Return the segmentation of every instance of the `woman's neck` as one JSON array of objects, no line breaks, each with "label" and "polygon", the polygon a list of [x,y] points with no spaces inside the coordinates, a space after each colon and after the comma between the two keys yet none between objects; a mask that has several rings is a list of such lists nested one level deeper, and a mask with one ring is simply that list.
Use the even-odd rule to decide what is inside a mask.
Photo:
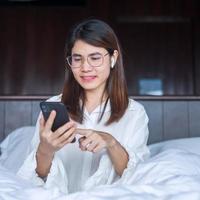
[{"label": "woman's neck", "polygon": [[86,97],[85,106],[88,112],[90,113],[98,106],[107,99],[108,96],[107,93],[103,92],[105,93],[101,92],[103,93],[96,93],[91,91],[87,91],[85,95]]}]

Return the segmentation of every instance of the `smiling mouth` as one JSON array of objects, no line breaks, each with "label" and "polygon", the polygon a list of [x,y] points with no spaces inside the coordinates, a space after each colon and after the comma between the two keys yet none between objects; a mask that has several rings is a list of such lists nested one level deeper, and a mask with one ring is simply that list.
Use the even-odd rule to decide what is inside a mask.
[{"label": "smiling mouth", "polygon": [[94,80],[97,76],[81,76],[81,79],[85,81],[90,81]]}]

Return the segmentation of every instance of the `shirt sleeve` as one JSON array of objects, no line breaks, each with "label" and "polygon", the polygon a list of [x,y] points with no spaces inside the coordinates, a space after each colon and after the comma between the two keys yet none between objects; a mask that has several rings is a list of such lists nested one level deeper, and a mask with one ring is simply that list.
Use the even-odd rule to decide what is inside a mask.
[{"label": "shirt sleeve", "polygon": [[[99,167],[95,173],[87,180],[84,186],[84,189],[89,189],[95,186],[109,184],[122,184],[120,183],[126,184],[130,183],[131,179],[131,175],[134,174],[135,169],[137,165],[140,161],[142,161],[149,156],[149,150],[147,146],[147,142],[149,133],[148,128],[148,117],[143,107],[143,106],[140,105],[139,110],[138,108],[136,112],[130,111],[129,110],[130,114],[129,119],[133,118],[131,119],[133,120],[127,120],[127,125],[126,123],[128,133],[125,134],[125,139],[121,139],[122,141],[118,140],[125,149],[127,152],[129,156],[129,160],[127,166],[127,167],[124,171],[121,177],[117,175],[117,174],[107,153],[105,153],[102,157],[100,161]],[[124,135],[124,131],[122,134]]]},{"label": "shirt sleeve", "polygon": [[68,192],[68,179],[62,161],[57,154],[57,152],[55,153],[50,170],[49,174],[48,175],[45,179],[40,178],[36,172],[37,163],[36,160],[36,153],[39,143],[39,120],[41,116],[41,112],[36,123],[36,130],[32,140],[30,148],[29,148],[27,156],[24,162],[20,168],[17,173],[17,175],[24,179],[31,181],[34,185],[39,186],[44,186],[42,187],[51,189],[54,194],[59,193],[59,191],[64,193],[67,194]]},{"label": "shirt sleeve", "polygon": [[148,136],[149,136],[148,123],[149,120],[147,115],[143,107],[141,107],[139,111],[133,127],[132,128],[132,134],[130,135],[129,142],[122,144],[126,150],[129,156],[129,160],[127,166],[118,182],[119,183],[121,183],[126,184],[131,183],[131,177],[134,173],[137,165],[140,161],[143,161],[149,157],[150,153],[150,152],[147,146]]}]

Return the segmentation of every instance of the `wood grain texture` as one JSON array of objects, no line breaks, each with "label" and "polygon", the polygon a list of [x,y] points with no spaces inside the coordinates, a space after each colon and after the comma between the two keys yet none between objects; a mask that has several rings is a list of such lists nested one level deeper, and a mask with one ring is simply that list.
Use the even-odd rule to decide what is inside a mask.
[{"label": "wood grain texture", "polygon": [[[165,100],[152,99],[150,100],[136,100],[143,105],[149,118],[149,137],[148,144],[154,143],[167,140],[179,138],[196,137],[200,137],[200,125],[199,121],[200,117],[200,100]],[[6,136],[14,130],[19,127],[32,125],[35,126],[38,115],[40,110],[39,105],[40,100],[18,100],[14,101],[13,99],[9,101],[0,101],[0,118],[1,122],[0,125],[0,142]]]}]

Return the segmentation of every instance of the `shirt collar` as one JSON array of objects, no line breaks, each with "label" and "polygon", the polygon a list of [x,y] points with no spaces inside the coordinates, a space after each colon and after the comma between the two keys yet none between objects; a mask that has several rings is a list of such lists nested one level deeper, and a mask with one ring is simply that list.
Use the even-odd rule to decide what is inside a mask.
[{"label": "shirt collar", "polygon": [[[103,102],[103,103],[99,105],[89,114],[87,110],[86,109],[85,107],[84,110],[85,115],[86,113],[90,115],[93,113],[101,113],[103,111],[104,107],[104,106],[106,103],[106,101]],[[104,112],[110,112],[111,110],[110,99],[108,99],[106,107]]]}]

